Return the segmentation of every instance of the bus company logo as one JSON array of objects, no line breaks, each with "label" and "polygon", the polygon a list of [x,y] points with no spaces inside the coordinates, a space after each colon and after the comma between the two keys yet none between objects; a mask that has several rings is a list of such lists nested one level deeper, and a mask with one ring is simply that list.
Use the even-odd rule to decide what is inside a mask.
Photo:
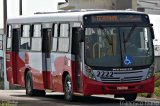
[{"label": "bus company logo", "polygon": [[132,71],[134,69],[130,68],[114,68],[113,71]]}]

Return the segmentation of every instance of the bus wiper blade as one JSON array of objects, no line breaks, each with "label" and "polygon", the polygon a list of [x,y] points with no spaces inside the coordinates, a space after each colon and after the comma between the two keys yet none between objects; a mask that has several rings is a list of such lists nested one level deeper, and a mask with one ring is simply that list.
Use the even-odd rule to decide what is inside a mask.
[{"label": "bus wiper blade", "polygon": [[124,51],[126,54],[126,47],[125,36],[124,32],[123,31],[123,37],[124,47]]},{"label": "bus wiper blade", "polygon": [[124,43],[127,43],[129,40],[134,31],[136,27],[137,26],[133,26],[128,34],[126,40],[124,37]]}]

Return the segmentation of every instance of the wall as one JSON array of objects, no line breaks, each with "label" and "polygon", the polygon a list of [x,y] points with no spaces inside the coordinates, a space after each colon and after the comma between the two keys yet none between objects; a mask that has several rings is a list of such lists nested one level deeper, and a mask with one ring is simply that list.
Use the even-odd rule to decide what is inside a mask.
[{"label": "wall", "polygon": [[4,33],[2,28],[1,30],[0,28],[0,34],[3,34]]},{"label": "wall", "polygon": [[137,5],[138,3],[138,10],[149,14],[160,14],[160,0],[138,0]]},{"label": "wall", "polygon": [[156,56],[155,58],[155,62],[154,67],[156,72],[159,71],[160,73],[160,56]]},{"label": "wall", "polygon": [[[122,9],[127,9],[131,8],[136,10],[137,6],[137,0],[69,0],[69,1],[66,6],[62,8],[59,6],[59,9],[111,9],[111,10],[115,9],[119,9],[124,10]],[[69,8],[66,8],[67,7]]]}]

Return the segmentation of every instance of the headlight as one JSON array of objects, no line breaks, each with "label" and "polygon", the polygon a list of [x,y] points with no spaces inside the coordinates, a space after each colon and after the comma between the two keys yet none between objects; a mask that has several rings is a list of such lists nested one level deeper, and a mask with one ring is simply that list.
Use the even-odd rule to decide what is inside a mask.
[{"label": "headlight", "polygon": [[85,70],[84,73],[89,79],[96,80],[96,78],[91,68],[87,66],[85,66]]},{"label": "headlight", "polygon": [[151,67],[149,69],[146,79],[150,78],[150,77],[154,76],[154,65],[151,65]]}]

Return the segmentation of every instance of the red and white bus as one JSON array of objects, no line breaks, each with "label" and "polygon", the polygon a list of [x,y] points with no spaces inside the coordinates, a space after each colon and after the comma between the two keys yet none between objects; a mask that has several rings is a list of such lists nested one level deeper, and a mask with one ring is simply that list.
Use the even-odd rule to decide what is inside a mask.
[{"label": "red and white bus", "polygon": [[23,16],[11,19],[8,20],[7,28],[8,28],[7,34],[6,63],[7,78],[10,83],[26,87],[26,95],[45,95],[45,90],[51,90],[54,92],[64,92],[65,99],[72,100],[75,95],[80,95],[89,96],[95,94],[114,94],[115,97],[120,96],[125,98],[125,100],[131,101],[136,99],[138,93],[152,93],[154,90],[154,58],[153,43],[154,35],[152,25],[147,14],[131,11],[116,11],[102,10],[88,11],[82,10],[84,11],[71,11],[43,14],[38,14],[27,17]]}]

